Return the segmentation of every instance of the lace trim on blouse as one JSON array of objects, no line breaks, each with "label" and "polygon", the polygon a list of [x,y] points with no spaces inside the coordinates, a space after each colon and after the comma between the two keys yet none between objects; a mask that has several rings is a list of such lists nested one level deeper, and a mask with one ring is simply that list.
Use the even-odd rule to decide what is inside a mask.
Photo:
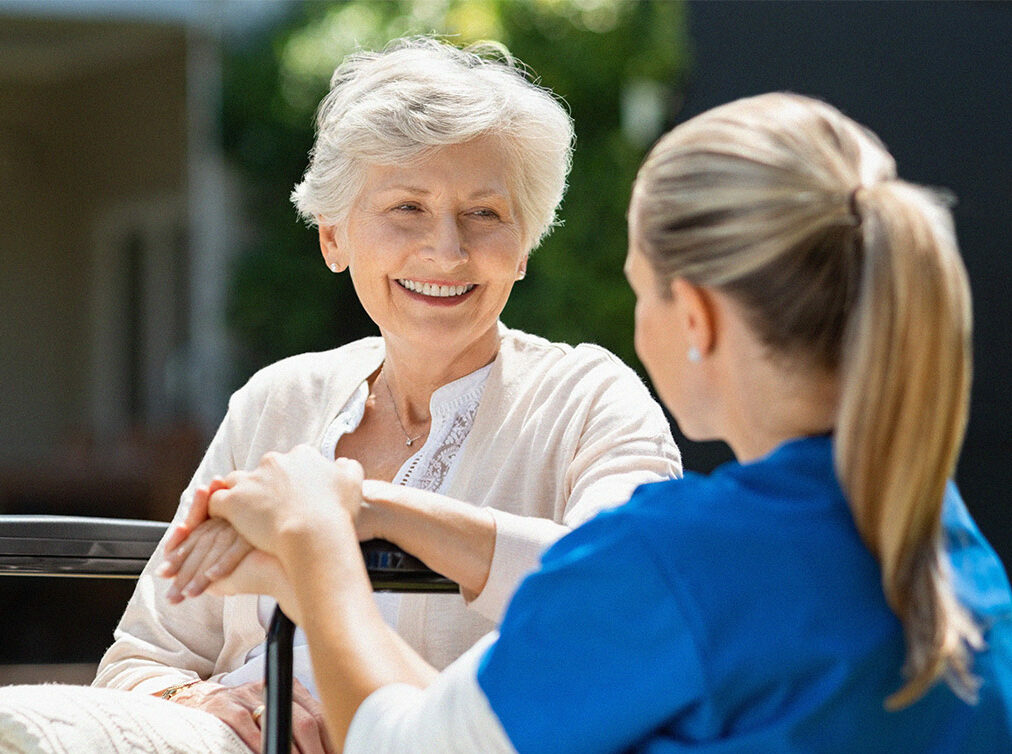
[{"label": "lace trim on blouse", "polygon": [[[491,367],[491,364],[437,389],[430,398],[430,431],[426,441],[416,453],[406,460],[392,481],[396,484],[437,492],[446,489],[456,469],[455,460],[469,433],[474,421]],[[335,458],[337,443],[343,435],[354,431],[362,420],[369,391],[367,382],[363,381],[326,430],[321,441],[320,450],[328,458]]]}]

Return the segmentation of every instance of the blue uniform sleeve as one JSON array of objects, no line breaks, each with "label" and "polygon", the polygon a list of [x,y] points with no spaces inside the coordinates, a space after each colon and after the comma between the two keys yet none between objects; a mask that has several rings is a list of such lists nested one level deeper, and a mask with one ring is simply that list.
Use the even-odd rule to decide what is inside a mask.
[{"label": "blue uniform sleeve", "polygon": [[586,753],[624,750],[664,725],[677,723],[678,716],[699,707],[703,694],[703,680],[689,615],[678,587],[665,575],[629,517],[620,510],[607,511],[560,540],[544,556],[541,569],[522,582],[502,621],[499,640],[486,652],[478,671],[478,683],[518,752]]},{"label": "blue uniform sleeve", "polygon": [[1002,563],[971,517],[954,483],[950,481],[946,489],[942,512],[945,545],[952,569],[953,582],[958,598],[986,626],[995,621],[1008,618],[1011,610],[1008,597],[1010,590],[1009,582]]}]

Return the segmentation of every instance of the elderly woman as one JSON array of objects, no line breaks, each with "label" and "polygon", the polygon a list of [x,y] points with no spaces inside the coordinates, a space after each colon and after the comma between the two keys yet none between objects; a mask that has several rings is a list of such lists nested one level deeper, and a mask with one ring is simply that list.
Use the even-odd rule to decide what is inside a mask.
[{"label": "elderly woman", "polygon": [[353,527],[363,496],[362,471],[353,460],[327,464],[309,447],[270,457],[252,473],[236,472],[197,497],[213,516],[224,516],[258,548],[213,590],[228,593],[268,588],[308,634],[330,733],[345,752],[790,752],[1012,752],[1012,597],[1001,563],[975,526],[951,480],[968,410],[971,302],[948,211],[932,192],[897,179],[892,158],[873,135],[826,104],[799,96],[773,94],[732,102],[681,125],[658,142],[641,169],[632,195],[626,274],[636,295],[636,347],[661,396],[690,438],[727,440],[738,459],[710,475],[645,485],[623,506],[604,512],[554,545],[512,599],[499,630],[438,675],[401,647],[370,603]]},{"label": "elderly woman", "polygon": [[[636,374],[600,347],[559,345],[506,327],[498,320],[514,284],[525,276],[529,254],[551,228],[564,190],[573,137],[570,117],[551,94],[530,82],[502,48],[462,50],[425,38],[350,56],[338,68],[318,113],[318,131],[308,170],[292,196],[301,216],[317,225],[324,263],[336,273],[348,270],[362,304],[381,334],[327,352],[298,355],[265,368],[232,396],[226,416],[182,499],[179,520],[198,489],[237,470],[254,470],[265,454],[307,444],[331,464],[338,456],[357,460],[370,480],[368,500],[357,519],[358,539],[382,537],[403,547],[461,586],[461,595],[378,595],[378,610],[408,645],[436,669],[446,666],[497,624],[514,589],[549,544],[605,507],[621,503],[638,484],[679,475],[681,464],[664,415]],[[129,689],[213,714],[252,748],[258,748],[262,642],[274,602],[267,598],[199,595],[210,575],[206,566],[222,559],[217,572],[226,572],[250,550],[221,520],[202,526],[161,573],[176,576],[174,583],[154,577],[162,547],[140,580],[98,671],[95,686]],[[300,751],[317,751],[326,746],[305,639],[299,636],[296,649],[297,703],[295,726]],[[189,717],[173,718],[162,701],[157,713],[176,741]]]}]

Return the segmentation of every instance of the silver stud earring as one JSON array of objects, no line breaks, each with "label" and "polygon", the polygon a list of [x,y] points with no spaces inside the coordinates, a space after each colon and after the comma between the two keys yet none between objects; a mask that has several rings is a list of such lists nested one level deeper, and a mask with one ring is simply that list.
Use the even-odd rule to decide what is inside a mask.
[{"label": "silver stud earring", "polygon": [[690,346],[687,352],[687,358],[690,363],[698,363],[701,361],[702,357],[701,353],[697,347],[694,345]]},{"label": "silver stud earring", "polygon": [[338,271],[338,266],[337,264],[333,262],[329,264],[329,268],[333,273],[337,273]]}]

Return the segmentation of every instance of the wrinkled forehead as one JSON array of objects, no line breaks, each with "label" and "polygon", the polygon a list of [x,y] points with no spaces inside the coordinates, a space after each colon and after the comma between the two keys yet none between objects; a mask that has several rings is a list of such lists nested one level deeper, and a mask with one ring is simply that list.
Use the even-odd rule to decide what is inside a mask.
[{"label": "wrinkled forehead", "polygon": [[498,196],[516,204],[516,188],[512,179],[515,172],[498,139],[490,137],[481,137],[463,143],[427,148],[411,159],[395,163],[367,162],[362,164],[363,192],[410,190],[422,194],[430,194],[449,189],[460,195],[476,198]]}]

